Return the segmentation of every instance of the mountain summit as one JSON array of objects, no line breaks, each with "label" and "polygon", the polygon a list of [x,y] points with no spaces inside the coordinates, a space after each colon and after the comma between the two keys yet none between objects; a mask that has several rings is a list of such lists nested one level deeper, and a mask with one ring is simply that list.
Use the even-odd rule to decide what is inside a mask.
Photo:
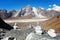
[{"label": "mountain summit", "polygon": [[53,17],[58,16],[60,15],[60,12],[53,9],[55,8],[58,9],[56,7],[60,7],[58,6],[54,6],[54,8],[50,9],[52,10],[47,10],[41,7],[38,8],[32,7],[29,5],[25,6],[27,7],[22,8],[18,11],[14,10],[11,10],[8,14],[6,10],[4,11],[5,10],[1,11],[0,10],[1,15],[0,13],[0,17],[4,19],[8,18],[12,18],[21,17],[26,17],[27,16],[28,17],[29,16],[37,18],[49,18]]}]

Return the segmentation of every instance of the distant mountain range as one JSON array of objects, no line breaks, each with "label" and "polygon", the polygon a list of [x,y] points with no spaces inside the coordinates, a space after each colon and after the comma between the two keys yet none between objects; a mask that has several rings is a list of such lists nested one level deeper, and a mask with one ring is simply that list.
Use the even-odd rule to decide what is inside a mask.
[{"label": "distant mountain range", "polygon": [[56,11],[52,9],[53,10],[46,10],[42,8],[38,8],[32,7],[29,5],[28,5],[24,8],[23,8],[17,12],[16,10],[12,10],[8,12],[7,11],[6,9],[0,10],[0,18],[4,19],[13,18],[19,17],[23,17],[31,15],[31,17],[42,18],[48,18],[58,16],[60,16],[60,11]]}]

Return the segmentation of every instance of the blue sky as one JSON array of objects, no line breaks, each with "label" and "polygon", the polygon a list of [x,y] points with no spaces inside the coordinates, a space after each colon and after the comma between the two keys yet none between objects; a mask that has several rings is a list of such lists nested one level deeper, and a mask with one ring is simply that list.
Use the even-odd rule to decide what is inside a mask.
[{"label": "blue sky", "polygon": [[25,6],[29,4],[29,5],[37,7],[41,7],[45,8],[45,9],[49,7],[49,5],[51,5],[55,4],[60,6],[60,0],[0,0],[0,9],[4,9],[11,10],[13,9],[18,10],[25,7]]}]

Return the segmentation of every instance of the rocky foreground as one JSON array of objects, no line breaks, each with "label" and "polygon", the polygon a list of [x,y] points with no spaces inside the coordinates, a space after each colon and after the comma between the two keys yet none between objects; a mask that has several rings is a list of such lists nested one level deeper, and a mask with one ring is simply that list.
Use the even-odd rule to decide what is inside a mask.
[{"label": "rocky foreground", "polygon": [[51,37],[46,33],[45,33],[41,35],[39,35],[34,32],[34,28],[28,28],[26,29],[20,29],[12,30],[7,33],[6,34],[4,37],[5,38],[10,36],[16,38],[16,40],[28,40],[25,38],[29,35],[30,35],[28,39],[29,40],[60,40],[60,35],[57,36],[53,38]]}]

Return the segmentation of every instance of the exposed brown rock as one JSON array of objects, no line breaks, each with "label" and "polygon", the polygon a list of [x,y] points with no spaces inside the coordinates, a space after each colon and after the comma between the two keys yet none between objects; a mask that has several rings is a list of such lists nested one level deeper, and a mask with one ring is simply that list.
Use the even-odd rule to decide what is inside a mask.
[{"label": "exposed brown rock", "polygon": [[9,17],[8,13],[1,11],[0,12],[0,18],[5,19]]},{"label": "exposed brown rock", "polygon": [[[60,32],[58,29],[60,29],[60,15],[57,19],[57,17],[54,17],[48,20],[41,23],[41,25],[43,28],[43,29],[47,30],[51,29],[55,29],[57,33],[59,31]],[[57,30],[58,30],[58,31],[57,32]]]}]

